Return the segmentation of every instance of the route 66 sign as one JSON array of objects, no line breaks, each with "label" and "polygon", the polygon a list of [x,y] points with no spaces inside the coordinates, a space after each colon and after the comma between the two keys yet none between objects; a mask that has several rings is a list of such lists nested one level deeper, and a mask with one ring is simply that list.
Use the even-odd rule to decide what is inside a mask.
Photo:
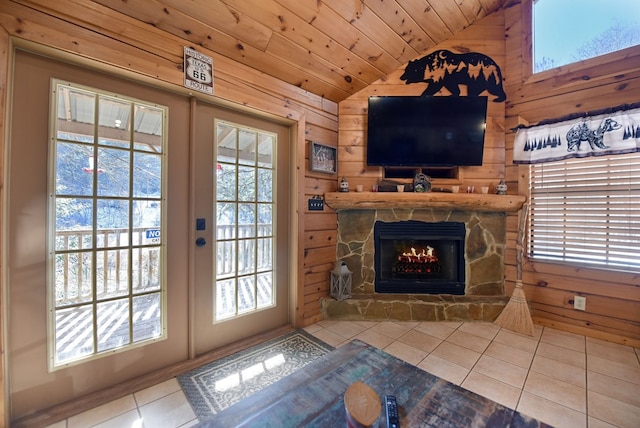
[{"label": "route 66 sign", "polygon": [[187,47],[184,47],[184,67],[185,87],[212,95],[213,93],[213,62],[212,58]]}]

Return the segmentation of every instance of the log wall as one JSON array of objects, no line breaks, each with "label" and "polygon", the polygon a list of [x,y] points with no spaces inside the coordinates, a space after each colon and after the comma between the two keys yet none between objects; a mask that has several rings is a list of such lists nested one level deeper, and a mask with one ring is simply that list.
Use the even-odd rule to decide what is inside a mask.
[{"label": "log wall", "polygon": [[[508,98],[506,113],[506,174],[511,188],[519,187],[521,193],[526,194],[528,185],[528,166],[513,165],[513,143],[515,135],[510,129],[520,124],[534,124],[542,120],[562,117],[566,115],[640,101],[640,46],[586,61],[531,75],[531,45],[530,40],[531,0],[515,0],[505,5],[505,27],[507,58],[505,77]],[[526,295],[531,304],[535,322],[565,330],[636,346],[640,345],[640,275],[629,273],[566,266],[529,260],[523,268],[523,279]],[[587,304],[584,312],[573,309],[573,299],[575,295],[585,296]],[[515,276],[515,251],[510,251],[507,258],[511,261],[507,274],[508,279]],[[509,282],[509,290],[514,284]]]}]

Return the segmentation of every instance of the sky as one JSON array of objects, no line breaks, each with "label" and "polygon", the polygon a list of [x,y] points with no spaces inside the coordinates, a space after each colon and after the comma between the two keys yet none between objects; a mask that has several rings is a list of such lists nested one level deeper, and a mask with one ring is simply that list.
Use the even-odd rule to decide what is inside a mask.
[{"label": "sky", "polygon": [[615,22],[616,18],[622,22],[640,22],[640,0],[537,0],[535,4],[535,17],[534,21],[535,43],[534,47],[536,60],[543,56],[554,58],[559,65],[571,62],[571,52],[587,41],[601,33]]}]

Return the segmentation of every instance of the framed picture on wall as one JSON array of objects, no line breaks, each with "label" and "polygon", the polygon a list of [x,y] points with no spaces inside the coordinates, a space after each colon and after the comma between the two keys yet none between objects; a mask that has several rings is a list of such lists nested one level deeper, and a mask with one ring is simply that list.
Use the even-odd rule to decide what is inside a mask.
[{"label": "framed picture on wall", "polygon": [[332,174],[337,174],[337,149],[333,147],[317,143],[318,142],[311,142],[309,157],[310,166],[310,170],[316,172],[320,172]]}]

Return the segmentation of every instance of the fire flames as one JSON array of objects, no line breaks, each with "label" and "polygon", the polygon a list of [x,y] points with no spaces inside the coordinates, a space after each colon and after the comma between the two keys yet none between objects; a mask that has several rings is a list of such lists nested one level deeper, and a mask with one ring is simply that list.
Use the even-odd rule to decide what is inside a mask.
[{"label": "fire flames", "polygon": [[398,261],[406,263],[438,263],[438,257],[434,253],[434,248],[428,245],[427,248],[418,253],[415,248],[412,247],[410,252],[404,252],[398,256]]},{"label": "fire flames", "polygon": [[410,251],[403,251],[397,258],[397,262],[394,267],[394,271],[398,274],[432,274],[440,272],[440,266],[438,257],[435,254],[435,248],[428,246],[418,252],[413,246]]}]

